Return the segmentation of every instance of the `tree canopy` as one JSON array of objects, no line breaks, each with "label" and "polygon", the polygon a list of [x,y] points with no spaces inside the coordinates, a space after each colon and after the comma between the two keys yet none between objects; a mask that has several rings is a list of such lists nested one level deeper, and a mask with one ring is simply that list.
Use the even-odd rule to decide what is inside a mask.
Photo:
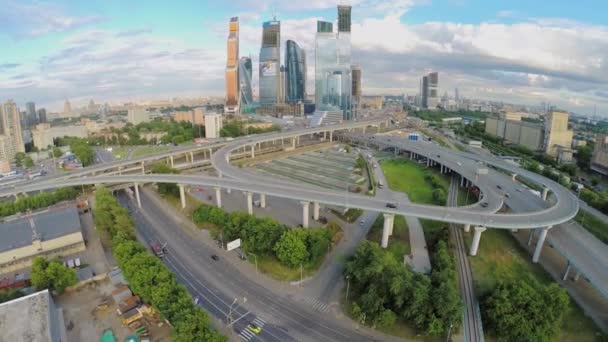
[{"label": "tree canopy", "polygon": [[76,271],[65,266],[63,264],[60,260],[54,260],[48,261],[42,257],[35,257],[32,263],[32,272],[31,277],[32,283],[38,290],[47,289],[47,288],[59,294],[63,293],[66,288],[77,283]]}]

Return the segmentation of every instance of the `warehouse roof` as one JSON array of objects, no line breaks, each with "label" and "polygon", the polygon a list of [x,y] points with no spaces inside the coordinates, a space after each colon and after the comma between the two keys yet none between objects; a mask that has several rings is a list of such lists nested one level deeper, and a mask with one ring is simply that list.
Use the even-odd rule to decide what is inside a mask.
[{"label": "warehouse roof", "polygon": [[52,334],[53,328],[50,326],[55,323],[51,316],[55,314],[51,297],[48,290],[44,290],[30,295],[19,298],[0,304],[0,330],[2,334],[3,341],[54,341]]},{"label": "warehouse roof", "polygon": [[58,238],[63,236],[81,231],[81,226],[78,211],[76,207],[66,207],[68,208],[54,209],[32,214],[30,223],[30,217],[23,217],[7,222],[0,224],[0,252],[3,252],[22,247],[32,245],[34,234],[38,235],[42,241],[46,241]]}]

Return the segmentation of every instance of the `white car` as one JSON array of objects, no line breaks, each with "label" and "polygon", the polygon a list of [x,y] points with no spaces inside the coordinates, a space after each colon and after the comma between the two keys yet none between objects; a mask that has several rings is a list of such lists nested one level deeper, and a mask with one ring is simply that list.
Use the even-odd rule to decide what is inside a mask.
[{"label": "white car", "polygon": [[361,220],[359,223],[360,226],[363,226],[364,225],[366,221],[365,220]]}]

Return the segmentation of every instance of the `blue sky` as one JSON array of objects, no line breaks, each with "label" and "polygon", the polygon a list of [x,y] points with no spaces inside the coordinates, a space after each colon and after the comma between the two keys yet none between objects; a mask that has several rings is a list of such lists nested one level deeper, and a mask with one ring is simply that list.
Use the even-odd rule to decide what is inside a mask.
[{"label": "blue sky", "polygon": [[[309,54],[309,93],[313,93],[314,62],[314,32],[316,19],[336,20],[336,0],[287,1],[247,0],[217,1],[31,1],[3,0],[0,9],[0,42],[5,48],[0,56],[0,101],[13,97],[20,105],[29,100],[58,109],[66,97],[76,104],[84,104],[91,98],[97,101],[122,101],[176,96],[223,95],[223,74],[228,17],[238,15],[241,20],[241,54],[251,54],[255,63],[259,47],[261,24],[275,13],[282,22],[282,39],[295,39]],[[440,72],[440,91],[451,93],[456,86],[464,96],[535,105],[541,102],[549,102],[576,112],[589,113],[596,104],[601,113],[608,114],[608,21],[605,16],[608,11],[608,2],[597,0],[484,1],[480,0],[352,0],[353,10],[353,60],[362,66],[364,94],[415,94],[419,77],[432,69]]]}]

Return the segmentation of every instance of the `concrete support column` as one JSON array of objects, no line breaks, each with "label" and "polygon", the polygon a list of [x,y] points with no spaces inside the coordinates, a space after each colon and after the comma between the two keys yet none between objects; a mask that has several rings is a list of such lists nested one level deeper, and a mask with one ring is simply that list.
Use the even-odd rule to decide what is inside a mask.
[{"label": "concrete support column", "polygon": [[136,198],[137,203],[139,208],[141,208],[141,200],[139,191],[139,187],[138,183],[134,183],[134,186]]},{"label": "concrete support column", "polygon": [[580,272],[581,271],[577,270],[573,278],[574,283],[575,282],[579,280],[580,276]]},{"label": "concrete support column", "polygon": [[295,149],[296,147],[296,138],[294,137],[292,137],[292,148]]},{"label": "concrete support column", "polygon": [[466,233],[470,232],[471,225],[470,224],[466,224],[465,226],[464,224],[464,232],[468,232]]},{"label": "concrete support column", "polygon": [[143,161],[139,164],[141,164],[142,175],[145,175],[145,162]]},{"label": "concrete support column", "polygon": [[564,281],[567,280],[571,267],[571,263],[569,259],[567,262],[566,268],[562,277],[563,282]]},{"label": "concrete support column", "polygon": [[320,220],[319,219],[319,215],[320,207],[319,203],[315,201],[314,203],[313,201],[313,219],[316,221]]},{"label": "concrete support column", "polygon": [[211,159],[212,153],[212,149],[208,149],[209,153],[209,159]]},{"label": "concrete support column", "polygon": [[253,194],[250,192],[246,192],[247,201],[247,205],[248,213],[251,215],[253,215],[253,203],[252,198]]},{"label": "concrete support column", "polygon": [[304,228],[308,228],[309,226],[309,206],[310,202],[308,201],[301,201],[300,203],[302,204],[303,210],[303,221],[302,225]]},{"label": "concrete support column", "polygon": [[514,173],[512,175],[512,181],[514,181],[515,183],[516,179],[517,175],[518,174]]},{"label": "concrete support column", "polygon": [[194,163],[194,153],[192,152],[190,152],[190,161],[193,165]]},{"label": "concrete support column", "polygon": [[430,160],[431,159],[427,158],[426,165],[428,168],[430,165]]},{"label": "concrete support column", "polygon": [[327,131],[324,131],[323,134],[323,140],[325,141],[327,138]]},{"label": "concrete support column", "polygon": [[186,206],[186,200],[184,188],[184,185],[180,184],[179,183],[179,188],[181,204],[182,209],[184,209]]},{"label": "concrete support column", "polygon": [[384,213],[384,220],[382,237],[381,246],[383,248],[387,248],[390,234],[391,234],[393,228],[394,218],[394,214],[390,214]]},{"label": "concrete support column", "polygon": [[540,233],[532,259],[533,263],[537,263],[539,259],[548,231],[552,226],[550,226],[541,229]]},{"label": "concrete support column", "polygon": [[535,231],[535,229],[530,229],[529,238],[528,236],[527,244],[528,246],[531,245],[532,241]]},{"label": "concrete support column", "polygon": [[259,196],[260,200],[260,207],[262,208],[266,208],[266,195],[262,193],[261,192]]},{"label": "concrete support column", "polygon": [[480,241],[481,235],[481,233],[485,231],[486,229],[485,227],[481,226],[476,226],[474,229],[474,234],[470,250],[470,255],[474,257],[477,253]]},{"label": "concrete support column", "polygon": [[215,187],[215,194],[217,207],[220,208],[222,207],[221,196],[221,188],[219,187]]},{"label": "concrete support column", "polygon": [[444,172],[443,165],[440,165],[440,173],[443,174]]},{"label": "concrete support column", "polygon": [[330,131],[329,134],[330,138],[330,142],[333,142],[333,131]]},{"label": "concrete support column", "polygon": [[121,175],[122,173],[122,166],[118,166],[118,174]]},{"label": "concrete support column", "polygon": [[413,152],[410,152],[410,160],[413,160]]},{"label": "concrete support column", "polygon": [[464,178],[461,174],[460,181],[460,186],[463,187],[464,185]]},{"label": "concrete support column", "polygon": [[251,145],[251,158],[254,159],[255,157],[255,144]]},{"label": "concrete support column", "polygon": [[542,199],[546,201],[547,199],[547,197],[549,190],[548,188],[543,188],[542,195]]},{"label": "concrete support column", "polygon": [[170,164],[173,169],[174,166],[174,160],[173,156],[168,157],[170,158]]}]

